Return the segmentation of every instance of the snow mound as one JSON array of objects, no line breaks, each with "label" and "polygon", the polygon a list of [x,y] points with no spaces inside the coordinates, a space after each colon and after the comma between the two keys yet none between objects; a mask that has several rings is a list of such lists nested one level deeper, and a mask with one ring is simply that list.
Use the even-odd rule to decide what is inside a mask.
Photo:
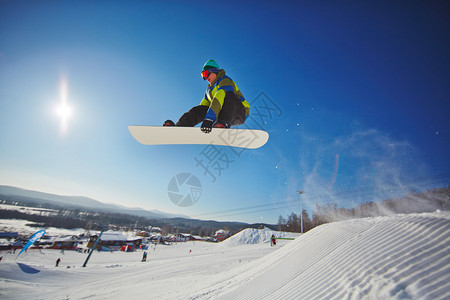
[{"label": "snow mound", "polygon": [[220,245],[233,247],[234,246],[244,245],[249,244],[258,244],[269,243],[273,234],[276,238],[295,238],[300,234],[283,232],[274,231],[268,228],[260,229],[248,228],[232,236],[224,241],[220,243]]},{"label": "snow mound", "polygon": [[257,261],[255,265],[226,283],[224,287],[218,285],[214,287],[221,299],[450,299],[450,212],[442,212],[381,217],[347,221],[327,224],[315,228],[285,246]]}]

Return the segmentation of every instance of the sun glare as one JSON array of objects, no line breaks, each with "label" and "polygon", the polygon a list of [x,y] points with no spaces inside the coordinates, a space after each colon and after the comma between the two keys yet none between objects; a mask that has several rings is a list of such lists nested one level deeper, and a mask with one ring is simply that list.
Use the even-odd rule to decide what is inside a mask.
[{"label": "sun glare", "polygon": [[55,112],[56,114],[60,119],[60,129],[63,134],[67,131],[68,122],[72,114],[72,109],[68,104],[67,97],[68,99],[68,92],[67,81],[65,77],[62,77],[60,81],[60,101],[59,105],[55,108]]}]

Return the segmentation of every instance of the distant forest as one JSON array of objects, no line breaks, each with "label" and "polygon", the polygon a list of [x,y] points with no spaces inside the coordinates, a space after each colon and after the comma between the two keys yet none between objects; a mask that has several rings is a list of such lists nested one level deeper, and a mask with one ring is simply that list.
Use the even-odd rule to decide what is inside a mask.
[{"label": "distant forest", "polygon": [[[246,228],[259,228],[268,227],[275,230],[294,232],[300,232],[300,216],[293,213],[286,218],[280,216],[277,224],[251,224],[236,222],[222,222],[180,218],[154,219],[132,215],[106,212],[85,211],[78,209],[65,208],[53,205],[36,204],[36,207],[52,209],[52,213],[30,214],[25,212],[0,209],[0,219],[21,219],[30,221],[29,227],[53,227],[70,229],[81,228],[88,230],[97,230],[104,228],[119,230],[138,230],[149,231],[154,227],[160,227],[162,235],[182,233],[204,236],[213,236],[218,229],[225,229],[234,234]],[[379,202],[368,202],[351,209],[341,208],[334,204],[322,205],[317,204],[311,216],[303,209],[303,231],[305,232],[321,224],[348,219],[382,216],[403,213],[409,213],[432,212],[438,210],[450,210],[450,187],[426,191],[421,193],[412,193],[405,197],[397,199],[390,199]],[[34,206],[29,203],[22,203],[16,199],[7,199],[3,197],[0,203],[22,206]]]},{"label": "distant forest", "polygon": [[0,209],[0,219],[19,219],[31,221],[27,226],[34,227],[52,227],[69,229],[82,228],[89,230],[97,230],[104,229],[130,231],[136,230],[145,231],[149,231],[155,227],[160,227],[162,235],[182,233],[189,233],[194,235],[207,236],[212,237],[218,229],[226,229],[232,233],[236,233],[246,228],[251,227],[258,228],[264,226],[260,224],[250,225],[246,223],[238,222],[222,222],[202,220],[178,218],[154,219],[127,214],[104,212],[84,211],[80,209],[63,208],[56,205],[37,204],[34,206],[28,202],[21,203],[16,200],[7,200],[4,196],[0,203],[19,206],[34,207],[52,209],[51,213],[32,214],[16,210],[10,210]]},{"label": "distant forest", "polygon": [[[306,210],[303,210],[303,233],[315,227],[327,223],[351,219],[382,216],[386,216],[396,214],[405,214],[414,213],[433,212],[437,210],[450,210],[450,187],[439,188],[418,193],[411,193],[407,196],[396,199],[389,199],[379,202],[369,202],[361,204],[354,208],[348,209],[344,208],[340,208],[335,204],[328,204],[323,206],[316,203],[316,207],[311,217]],[[292,232],[301,232],[301,219],[299,215],[292,213],[286,218],[280,216],[278,222],[277,230]]]}]

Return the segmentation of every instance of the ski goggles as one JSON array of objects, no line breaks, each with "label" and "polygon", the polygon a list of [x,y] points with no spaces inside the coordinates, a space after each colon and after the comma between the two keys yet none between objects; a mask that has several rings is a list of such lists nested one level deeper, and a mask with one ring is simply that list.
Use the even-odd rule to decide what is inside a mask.
[{"label": "ski goggles", "polygon": [[213,68],[209,69],[207,69],[202,71],[201,74],[202,77],[205,81],[211,73],[217,72],[220,70]]}]

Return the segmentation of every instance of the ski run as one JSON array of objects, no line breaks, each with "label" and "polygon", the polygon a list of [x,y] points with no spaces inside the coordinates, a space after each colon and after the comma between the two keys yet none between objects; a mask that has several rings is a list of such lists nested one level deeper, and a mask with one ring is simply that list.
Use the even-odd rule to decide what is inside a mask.
[{"label": "ski run", "polygon": [[[3,258],[0,264],[0,299],[7,299],[431,299],[450,299],[450,212],[439,212],[432,213],[400,215],[343,221],[322,225],[302,235],[251,229],[247,229],[218,244],[199,242],[176,243],[170,246],[159,245],[155,248],[149,248],[147,262],[141,262],[143,252],[94,252],[86,268],[81,267],[87,255],[73,251],[67,251],[63,254],[56,250],[30,250],[16,259],[16,255],[1,252]],[[270,237],[273,233],[276,237],[295,238],[295,240],[279,240],[276,246],[270,247]],[[59,266],[55,267],[55,260],[61,259]]]}]

